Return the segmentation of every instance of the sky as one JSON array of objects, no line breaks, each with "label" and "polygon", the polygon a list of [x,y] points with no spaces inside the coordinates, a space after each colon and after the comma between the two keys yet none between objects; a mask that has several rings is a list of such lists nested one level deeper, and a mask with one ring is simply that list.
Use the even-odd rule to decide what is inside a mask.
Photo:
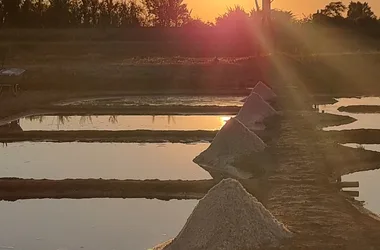
[{"label": "sky", "polygon": [[[249,10],[253,8],[255,0],[184,0],[188,5],[189,9],[192,9],[192,16],[200,18],[207,21],[214,21],[216,17],[225,12],[226,9],[235,5],[240,5]],[[312,13],[316,12],[317,9],[321,9],[331,1],[325,0],[275,0],[273,3],[273,8],[276,8],[286,10],[290,10],[299,17],[307,16]],[[377,16],[380,16],[380,0],[364,0],[368,2]],[[348,5],[349,0],[343,0],[344,3]]]}]

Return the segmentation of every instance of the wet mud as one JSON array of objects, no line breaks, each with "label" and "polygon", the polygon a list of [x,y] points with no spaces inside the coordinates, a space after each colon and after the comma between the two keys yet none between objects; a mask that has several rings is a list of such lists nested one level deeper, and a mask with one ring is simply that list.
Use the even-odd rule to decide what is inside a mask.
[{"label": "wet mud", "polygon": [[179,105],[167,106],[144,105],[136,106],[124,106],[119,107],[107,106],[91,106],[55,106],[41,107],[34,111],[40,114],[49,115],[118,115],[235,115],[241,108],[237,106],[183,106]]},{"label": "wet mud", "polygon": [[338,111],[342,112],[355,113],[380,113],[380,106],[374,105],[356,105],[352,106],[346,106],[340,107],[339,106]]},{"label": "wet mud", "polygon": [[352,130],[332,131],[326,131],[325,134],[330,138],[334,140],[338,143],[343,143],[341,144],[348,143],[369,144],[380,144],[380,130],[374,129],[356,129]]},{"label": "wet mud", "polygon": [[135,143],[166,143],[164,142],[181,143],[208,142],[212,141],[218,131],[162,131],[142,130],[120,131],[98,131],[91,130],[87,131],[28,131],[17,133],[0,133],[0,142],[4,143],[19,142],[82,142],[100,142]]},{"label": "wet mud", "polygon": [[[0,200],[15,201],[21,199],[60,199],[67,198],[74,199],[97,198],[140,198],[165,200],[178,199],[200,199],[219,181],[215,180],[202,180],[194,181],[172,180],[114,180],[92,179],[42,180],[30,179],[7,178],[0,178]],[[260,188],[260,183],[257,179],[256,180],[242,181],[243,185],[260,199],[265,200],[265,193]]]}]

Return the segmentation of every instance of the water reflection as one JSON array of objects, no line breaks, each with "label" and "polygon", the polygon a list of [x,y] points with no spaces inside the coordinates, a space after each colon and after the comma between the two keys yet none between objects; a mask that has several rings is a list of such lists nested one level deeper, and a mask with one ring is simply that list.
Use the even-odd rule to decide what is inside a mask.
[{"label": "water reflection", "polygon": [[320,105],[315,108],[318,108],[319,112],[328,113],[332,114],[339,115],[349,116],[358,120],[352,123],[338,126],[333,126],[322,129],[326,131],[331,131],[335,130],[337,131],[341,130],[360,129],[380,129],[380,114],[371,114],[342,112],[337,109],[343,106],[370,105],[380,105],[380,97],[363,97],[361,98],[338,98],[336,103],[332,104],[324,105]]},{"label": "water reflection", "polygon": [[[358,191],[359,189],[359,195],[358,199],[364,202],[365,207],[372,211],[372,212],[376,213],[380,215],[380,200],[378,197],[378,191],[380,188],[380,170],[374,170],[368,171],[353,173],[342,177],[342,181],[359,181],[360,185]],[[351,143],[349,144],[343,144],[346,146],[356,148],[363,148],[367,150],[375,151],[380,152],[380,145],[372,144],[371,145],[367,144],[362,145]]]},{"label": "water reflection", "polygon": [[209,143],[191,144],[157,144],[151,143],[147,144],[99,143],[25,143],[13,143],[4,148],[0,152],[0,157],[1,161],[0,170],[0,177],[13,177],[43,179],[90,178],[117,179],[157,179],[166,180],[175,179],[190,180],[211,179],[210,174],[192,162],[193,158],[208,147]]},{"label": "water reflection", "polygon": [[114,115],[112,116],[31,116],[20,120],[20,125],[24,131],[39,130],[137,130],[139,129],[154,130],[218,130],[232,117],[226,116],[218,116],[214,115],[204,116],[124,116],[118,116]]},{"label": "water reflection", "polygon": [[165,201],[138,199],[102,199],[80,200],[65,200],[31,200],[12,202],[0,202],[0,214],[5,215],[0,217],[0,249],[23,249],[34,250],[73,249],[77,250],[82,249],[100,250],[111,249],[148,249],[160,242],[164,242],[176,236],[183,226],[197,203],[197,200],[177,201],[179,200]]}]

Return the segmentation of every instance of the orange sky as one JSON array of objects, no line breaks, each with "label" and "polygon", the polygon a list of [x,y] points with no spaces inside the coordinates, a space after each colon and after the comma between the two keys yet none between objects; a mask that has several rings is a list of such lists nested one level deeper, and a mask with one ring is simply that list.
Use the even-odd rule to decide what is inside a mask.
[{"label": "orange sky", "polygon": [[[198,17],[208,21],[213,21],[220,14],[224,13],[227,7],[237,5],[241,5],[247,9],[251,9],[254,4],[254,0],[184,0],[188,5],[191,10],[192,8],[192,14],[194,17]],[[313,13],[318,9],[322,8],[331,1],[325,0],[275,0],[272,7],[286,10],[290,10],[294,13],[300,17]],[[380,17],[380,0],[366,0],[372,7],[374,12]],[[350,1],[348,0],[343,0],[347,5]]]}]

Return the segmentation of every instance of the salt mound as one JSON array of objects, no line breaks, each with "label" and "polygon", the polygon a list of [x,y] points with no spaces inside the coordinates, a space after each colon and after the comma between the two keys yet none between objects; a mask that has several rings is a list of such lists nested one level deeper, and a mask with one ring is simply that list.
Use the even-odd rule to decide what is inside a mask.
[{"label": "salt mound", "polygon": [[265,101],[261,97],[261,96],[256,93],[252,93],[244,104],[236,117],[239,121],[252,130],[264,130],[265,126],[261,123],[267,118],[278,114],[276,110],[275,110]]},{"label": "salt mound", "polygon": [[[196,163],[207,170],[225,172],[233,176],[241,178],[248,178],[252,177],[252,174],[239,169],[237,163],[242,157],[256,154],[263,155],[262,153],[267,146],[256,134],[252,132],[239,121],[235,118],[231,118],[222,128],[218,133],[209,147],[192,161]],[[262,156],[258,156],[259,159]]]},{"label": "salt mound", "polygon": [[[251,94],[254,93],[259,94],[263,99],[264,100],[269,102],[272,101],[277,98],[277,96],[270,87],[269,87],[265,84],[263,82],[259,81],[255,86],[252,91]],[[242,99],[241,102],[246,102],[248,98],[247,96],[246,98]]]},{"label": "salt mound", "polygon": [[161,250],[217,250],[236,250],[257,249],[265,247],[275,247],[279,245],[282,240],[291,237],[292,233],[282,224],[278,222],[270,212],[255,198],[246,191],[238,181],[231,179],[227,179],[222,181],[210,190],[202,200],[200,200],[181,231],[174,240],[161,246]]}]

